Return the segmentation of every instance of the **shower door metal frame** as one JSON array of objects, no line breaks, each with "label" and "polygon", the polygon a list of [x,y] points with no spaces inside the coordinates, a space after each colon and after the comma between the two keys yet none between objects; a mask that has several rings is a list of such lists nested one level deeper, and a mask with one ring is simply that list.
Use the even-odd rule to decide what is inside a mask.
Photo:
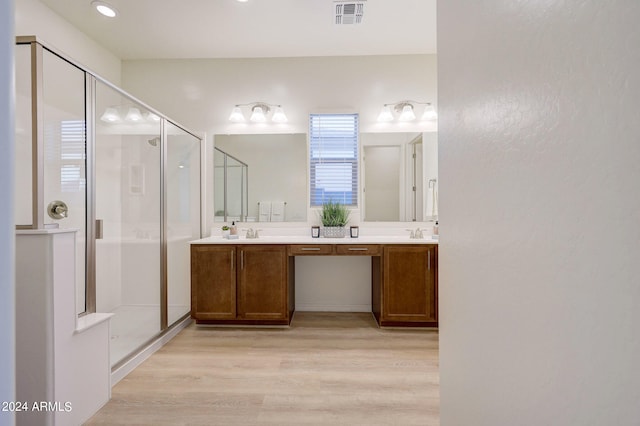
[{"label": "shower door metal frame", "polygon": [[32,36],[21,36],[16,38],[16,45],[29,45],[30,51],[30,76],[31,98],[31,113],[32,159],[31,165],[32,185],[32,205],[31,224],[22,224],[16,225],[16,229],[45,229],[44,218],[44,145],[43,90],[43,46]]},{"label": "shower door metal frame", "polygon": [[166,120],[160,120],[161,145],[160,152],[160,215],[160,234],[161,252],[160,259],[161,263],[160,278],[160,318],[161,330],[167,329],[168,325],[168,257],[167,231],[168,227],[167,200],[167,189],[168,185],[167,178],[167,158],[168,146]]},{"label": "shower door metal frame", "polygon": [[96,282],[96,225],[97,221],[96,216],[96,181],[95,177],[96,169],[95,144],[96,140],[95,135],[95,120],[96,80],[94,76],[85,72],[86,96],[85,104],[86,106],[86,221],[86,277],[85,281],[86,289],[86,304],[87,312],[92,313],[96,312],[97,297]]}]

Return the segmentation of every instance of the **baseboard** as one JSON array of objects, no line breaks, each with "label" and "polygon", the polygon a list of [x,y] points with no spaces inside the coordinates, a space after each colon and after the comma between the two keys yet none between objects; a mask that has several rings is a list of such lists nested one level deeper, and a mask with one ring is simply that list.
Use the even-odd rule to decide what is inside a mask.
[{"label": "baseboard", "polygon": [[372,308],[371,304],[360,304],[348,305],[340,304],[336,305],[326,304],[304,304],[296,303],[295,310],[303,312],[371,312]]},{"label": "baseboard", "polygon": [[142,363],[179,333],[182,330],[192,323],[192,319],[188,316],[176,324],[164,334],[151,342],[143,349],[116,369],[111,372],[111,387],[114,386]]}]

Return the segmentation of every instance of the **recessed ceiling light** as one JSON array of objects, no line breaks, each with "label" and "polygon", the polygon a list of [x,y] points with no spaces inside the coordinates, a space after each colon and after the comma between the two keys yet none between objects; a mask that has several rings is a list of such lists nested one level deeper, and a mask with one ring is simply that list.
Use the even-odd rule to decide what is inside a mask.
[{"label": "recessed ceiling light", "polygon": [[114,18],[117,14],[117,10],[112,6],[107,3],[100,1],[95,0],[91,2],[92,6],[95,7],[98,12],[107,17]]},{"label": "recessed ceiling light", "polygon": [[248,0],[236,0],[239,2],[248,2]]}]

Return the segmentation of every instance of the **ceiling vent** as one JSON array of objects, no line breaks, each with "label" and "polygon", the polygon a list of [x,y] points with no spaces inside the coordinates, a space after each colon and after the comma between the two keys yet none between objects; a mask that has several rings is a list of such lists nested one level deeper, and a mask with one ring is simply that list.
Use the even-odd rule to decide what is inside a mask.
[{"label": "ceiling vent", "polygon": [[337,25],[341,25],[362,24],[363,16],[365,1],[334,1],[335,17],[334,23]]}]

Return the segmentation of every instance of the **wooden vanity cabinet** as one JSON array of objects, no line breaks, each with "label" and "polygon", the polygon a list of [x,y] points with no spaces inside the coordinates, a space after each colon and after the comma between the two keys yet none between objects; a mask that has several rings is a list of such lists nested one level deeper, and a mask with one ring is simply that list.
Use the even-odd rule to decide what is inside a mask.
[{"label": "wooden vanity cabinet", "polygon": [[383,254],[382,309],[380,325],[387,326],[399,325],[438,326],[437,269],[437,245],[422,245],[385,245]]},{"label": "wooden vanity cabinet", "polygon": [[295,256],[316,255],[371,256],[372,311],[380,326],[438,326],[438,246],[433,244],[311,244],[307,245],[259,244],[193,244],[191,248],[191,261],[192,317],[200,324],[289,324],[295,308]]},{"label": "wooden vanity cabinet", "polygon": [[236,246],[197,245],[191,245],[191,317],[197,320],[227,320],[236,319]]},{"label": "wooden vanity cabinet", "polygon": [[237,312],[239,318],[249,320],[288,320],[289,316],[288,309],[288,293],[287,262],[288,258],[285,246],[246,245],[238,247],[238,262],[239,260],[237,291]]},{"label": "wooden vanity cabinet", "polygon": [[289,265],[286,247],[277,245],[223,245],[191,245],[191,272],[192,306],[191,316],[199,323],[205,324],[228,323],[264,324],[289,324],[293,309],[292,290],[289,285],[289,271],[293,264]]}]

